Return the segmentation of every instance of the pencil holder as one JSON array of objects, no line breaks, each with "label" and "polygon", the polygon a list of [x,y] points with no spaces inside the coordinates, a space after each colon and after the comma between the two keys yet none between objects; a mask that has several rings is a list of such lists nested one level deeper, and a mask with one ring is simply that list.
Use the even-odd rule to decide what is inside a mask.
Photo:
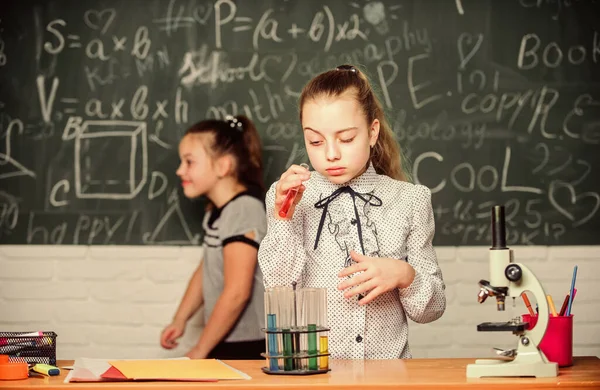
[{"label": "pencil holder", "polygon": [[278,287],[270,288],[265,291],[265,304],[266,326],[263,330],[266,335],[266,352],[260,355],[266,358],[267,366],[262,368],[263,373],[277,375],[308,375],[325,373],[329,371],[329,352],[328,348],[329,330],[327,326],[327,290],[323,288],[304,288],[296,290],[294,283],[292,287]]},{"label": "pencil holder", "polygon": [[52,332],[0,332],[0,355],[8,355],[9,362],[43,363],[44,364],[56,365],[56,333]]},{"label": "pencil holder", "polygon": [[[557,363],[561,367],[567,367],[573,365],[573,315],[565,316],[552,316],[551,314],[545,333],[539,346],[542,352],[545,354],[549,361]],[[538,315],[532,316],[528,314],[522,314],[523,322],[528,323],[528,329],[534,328],[537,323]]]}]

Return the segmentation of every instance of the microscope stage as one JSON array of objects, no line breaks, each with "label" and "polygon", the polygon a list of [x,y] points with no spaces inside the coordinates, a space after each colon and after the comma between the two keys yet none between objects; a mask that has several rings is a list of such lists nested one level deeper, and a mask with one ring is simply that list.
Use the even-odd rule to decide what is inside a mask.
[{"label": "microscope stage", "polygon": [[477,325],[477,331],[509,331],[513,332],[517,331],[525,331],[528,324],[524,322],[519,322],[510,321],[506,322],[485,322]]}]

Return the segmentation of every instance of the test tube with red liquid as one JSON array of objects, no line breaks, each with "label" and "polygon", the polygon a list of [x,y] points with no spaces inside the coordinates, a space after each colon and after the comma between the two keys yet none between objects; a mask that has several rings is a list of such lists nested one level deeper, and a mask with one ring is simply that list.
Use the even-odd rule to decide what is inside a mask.
[{"label": "test tube with red liquid", "polygon": [[[298,192],[298,187],[295,187],[288,190],[287,194],[282,206],[279,211],[279,216],[283,218],[286,218],[290,208],[295,200],[296,196]],[[309,169],[309,167],[307,164],[303,163],[299,165],[307,169]]]}]

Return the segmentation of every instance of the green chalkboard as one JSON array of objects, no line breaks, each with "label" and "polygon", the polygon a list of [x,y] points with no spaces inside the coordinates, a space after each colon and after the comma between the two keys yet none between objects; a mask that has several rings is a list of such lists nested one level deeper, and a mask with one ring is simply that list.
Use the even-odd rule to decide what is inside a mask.
[{"label": "green chalkboard", "polygon": [[435,245],[489,245],[489,208],[496,203],[506,205],[508,244],[565,245],[600,244],[600,9],[597,1],[494,0],[368,1],[350,0],[294,1],[108,0],[86,1],[51,0],[47,1],[4,1],[0,9],[0,244],[50,244],[133,245],[156,244],[198,245],[202,238],[200,223],[205,205],[183,198],[175,171],[178,164],[177,144],[186,128],[203,118],[245,113],[256,122],[263,141],[266,183],[271,184],[292,163],[307,162],[296,102],[303,85],[315,74],[343,63],[359,64],[369,76],[382,99],[400,144],[407,155],[412,179],[431,188],[436,222]]}]

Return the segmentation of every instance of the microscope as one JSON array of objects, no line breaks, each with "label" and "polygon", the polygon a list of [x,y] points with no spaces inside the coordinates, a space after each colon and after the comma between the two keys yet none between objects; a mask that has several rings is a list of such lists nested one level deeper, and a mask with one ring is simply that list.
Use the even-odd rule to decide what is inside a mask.
[{"label": "microscope", "polygon": [[513,262],[513,252],[506,245],[505,219],[504,206],[494,206],[491,211],[492,245],[489,251],[490,281],[481,280],[478,302],[482,303],[489,297],[495,297],[498,311],[505,311],[505,297],[517,298],[526,291],[531,292],[535,297],[538,304],[538,320],[534,329],[527,330],[527,324],[518,320],[513,320],[506,322],[485,322],[478,325],[476,330],[489,332],[504,331],[510,331],[519,337],[517,349],[509,351],[506,355],[515,357],[511,359],[477,359],[474,364],[467,365],[467,377],[471,378],[490,377],[513,377],[522,376],[545,377],[556,377],[558,373],[558,364],[549,361],[539,347],[547,327],[549,319],[549,310],[545,292],[541,284],[532,271],[523,264]]}]

